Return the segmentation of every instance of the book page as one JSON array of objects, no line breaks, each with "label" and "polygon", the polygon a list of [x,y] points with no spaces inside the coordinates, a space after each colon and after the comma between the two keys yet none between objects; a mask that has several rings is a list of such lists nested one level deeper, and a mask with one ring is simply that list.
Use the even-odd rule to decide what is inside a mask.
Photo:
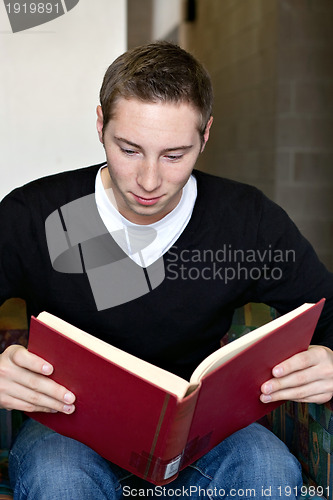
[{"label": "book page", "polygon": [[197,386],[201,378],[220,366],[254,343],[308,309],[314,305],[312,304],[303,304],[303,305],[288,313],[252,331],[222,347],[210,355],[201,362],[192,374],[190,381],[191,386]]},{"label": "book page", "polygon": [[47,312],[42,312],[37,317],[37,319],[68,338],[94,352],[98,355],[124,368],[130,372],[175,395],[181,400],[187,391],[189,382],[176,375],[139,358],[109,344],[57,317]]}]

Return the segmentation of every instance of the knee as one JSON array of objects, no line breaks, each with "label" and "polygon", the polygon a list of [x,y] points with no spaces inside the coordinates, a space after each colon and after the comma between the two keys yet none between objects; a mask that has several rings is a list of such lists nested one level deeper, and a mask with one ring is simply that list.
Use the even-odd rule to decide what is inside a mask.
[{"label": "knee", "polygon": [[258,424],[254,424],[251,428],[251,441],[248,443],[247,448],[243,455],[242,465],[260,476],[268,485],[279,482],[281,486],[285,484],[293,487],[300,486],[302,482],[301,466],[295,457],[291,453],[286,445],[272,433]]},{"label": "knee", "polygon": [[210,486],[220,488],[251,488],[259,496],[262,488],[276,488],[286,486],[293,488],[302,486],[301,466],[285,445],[272,433],[258,424],[253,424],[229,437],[221,443],[197,463],[197,469],[207,477],[211,478]]},{"label": "knee", "polygon": [[9,460],[10,471],[11,477],[15,480],[18,475],[22,478],[26,475],[36,481],[50,480],[50,477],[56,477],[60,472],[62,477],[66,476],[72,468],[70,461],[77,467],[84,458],[84,454],[79,452],[80,443],[64,437],[45,427],[33,421],[28,421],[21,430],[11,450]]},{"label": "knee", "polygon": [[[44,499],[105,498],[117,498],[116,492],[120,487],[107,462],[92,450],[79,442],[62,436],[42,427],[38,428],[33,424],[28,424],[14,444],[10,454],[10,474],[12,486],[16,493],[16,498],[36,499]],[[109,492],[109,497],[101,494],[106,488]],[[96,497],[91,492],[98,493]]]},{"label": "knee", "polygon": [[244,477],[260,478],[261,483],[269,486],[274,483],[282,485],[288,485],[293,487],[302,485],[301,467],[296,458],[292,455],[286,445],[271,432],[265,428],[258,424],[253,424],[247,428],[239,431],[237,438],[238,448],[233,451],[235,452],[230,454],[230,465],[239,478]]}]

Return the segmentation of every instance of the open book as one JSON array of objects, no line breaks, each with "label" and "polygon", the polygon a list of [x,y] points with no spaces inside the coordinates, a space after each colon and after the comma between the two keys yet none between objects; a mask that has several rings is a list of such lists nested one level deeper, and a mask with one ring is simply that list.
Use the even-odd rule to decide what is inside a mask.
[{"label": "open book", "polygon": [[272,367],[296,353],[307,349],[310,342],[324,303],[324,298],[316,304],[305,304],[217,350],[201,362],[188,381],[108,344],[46,312],[31,320],[28,349],[54,365],[52,378],[76,394],[76,411],[71,415],[36,412],[28,415],[60,433],[85,443],[107,459],[143,478],[157,484],[163,484],[174,479],[179,471],[197,459],[233,432],[253,422],[281,403],[262,404],[259,399],[261,384],[270,378]]}]

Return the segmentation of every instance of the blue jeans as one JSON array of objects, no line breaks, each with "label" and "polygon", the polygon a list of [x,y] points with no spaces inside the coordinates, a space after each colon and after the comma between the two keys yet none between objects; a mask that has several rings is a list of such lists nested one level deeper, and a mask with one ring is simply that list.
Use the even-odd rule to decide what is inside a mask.
[{"label": "blue jeans", "polygon": [[176,480],[165,486],[155,487],[105,460],[88,447],[76,441],[62,436],[29,419],[22,428],[14,444],[10,454],[10,474],[15,500],[114,500],[124,498],[188,498],[192,500],[200,498],[215,499],[238,499],[269,498],[274,499],[295,498],[302,485],[301,469],[299,464],[283,443],[266,429],[258,424],[254,424],[237,432],[225,440],[196,462],[182,471]]}]

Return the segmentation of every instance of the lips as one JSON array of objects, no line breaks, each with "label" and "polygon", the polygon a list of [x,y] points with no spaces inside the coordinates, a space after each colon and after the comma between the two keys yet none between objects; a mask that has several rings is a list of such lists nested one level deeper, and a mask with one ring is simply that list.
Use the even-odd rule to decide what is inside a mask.
[{"label": "lips", "polygon": [[152,198],[146,198],[138,196],[133,193],[132,193],[135,199],[138,203],[142,205],[149,206],[156,204],[161,198],[161,196]]}]

